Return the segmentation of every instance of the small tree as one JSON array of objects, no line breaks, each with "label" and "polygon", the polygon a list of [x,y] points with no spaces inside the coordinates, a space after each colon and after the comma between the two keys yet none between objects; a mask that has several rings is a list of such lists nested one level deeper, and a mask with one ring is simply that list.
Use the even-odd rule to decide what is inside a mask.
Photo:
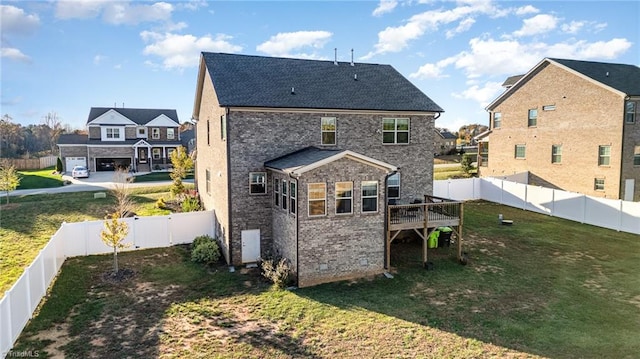
[{"label": "small tree", "polygon": [[14,166],[5,161],[5,162],[0,163],[0,190],[6,192],[7,204],[9,203],[9,193],[14,190],[19,186],[20,181],[20,177]]},{"label": "small tree", "polygon": [[111,191],[112,195],[115,197],[116,201],[114,209],[114,213],[118,215],[118,217],[122,218],[126,217],[130,214],[133,213],[134,205],[133,201],[131,197],[131,192],[127,182],[128,175],[128,171],[125,169],[117,169],[114,173],[113,189]]},{"label": "small tree", "polygon": [[473,164],[473,160],[472,156],[468,154],[464,154],[462,157],[461,164],[461,169],[466,175],[470,175],[471,171],[474,169]]},{"label": "small tree", "polygon": [[181,146],[171,153],[170,157],[173,169],[170,175],[173,181],[171,192],[174,196],[180,193],[184,192],[184,186],[181,180],[185,178],[188,172],[193,169],[194,163],[193,159],[187,154],[186,149],[182,146]]},{"label": "small tree", "polygon": [[114,275],[117,275],[119,271],[117,255],[118,255],[118,250],[126,248],[130,245],[122,242],[128,234],[129,228],[127,223],[119,220],[119,217],[117,213],[113,213],[110,217],[106,219],[104,224],[105,228],[101,232],[101,239],[106,245],[113,248],[114,259],[113,264]]},{"label": "small tree", "polygon": [[61,173],[62,173],[63,169],[63,165],[60,157],[57,158],[56,167],[56,172]]}]

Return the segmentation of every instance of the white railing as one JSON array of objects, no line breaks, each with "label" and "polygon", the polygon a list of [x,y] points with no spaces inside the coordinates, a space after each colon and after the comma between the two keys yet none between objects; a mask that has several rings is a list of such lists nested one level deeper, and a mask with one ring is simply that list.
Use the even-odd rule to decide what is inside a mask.
[{"label": "white railing", "polygon": [[[87,221],[75,223],[64,223],[53,236],[31,264],[0,301],[0,359],[6,356],[41,301],[65,260],[69,257],[111,253],[113,249],[105,245],[100,238],[100,233],[104,227],[104,221]],[[156,248],[189,243],[198,235],[214,235],[214,214],[210,211],[173,214],[165,216],[127,218],[122,220],[128,223],[130,230],[124,241],[132,245],[127,250]]]},{"label": "white railing", "polygon": [[576,193],[490,178],[474,178],[467,179],[434,181],[433,196],[461,200],[481,199],[514,207],[606,228],[640,235],[640,202],[634,202],[594,197]]}]

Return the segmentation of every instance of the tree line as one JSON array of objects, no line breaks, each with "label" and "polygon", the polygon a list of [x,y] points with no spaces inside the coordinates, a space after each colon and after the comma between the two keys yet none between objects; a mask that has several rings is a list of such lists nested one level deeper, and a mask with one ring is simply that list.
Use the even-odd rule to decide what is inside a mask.
[{"label": "tree line", "polygon": [[57,141],[60,135],[64,133],[72,133],[74,132],[69,125],[63,125],[56,113],[51,112],[44,116],[41,124],[24,126],[14,122],[12,117],[7,114],[3,115],[0,119],[0,157],[5,158],[22,158],[39,157],[45,155],[58,155]]}]

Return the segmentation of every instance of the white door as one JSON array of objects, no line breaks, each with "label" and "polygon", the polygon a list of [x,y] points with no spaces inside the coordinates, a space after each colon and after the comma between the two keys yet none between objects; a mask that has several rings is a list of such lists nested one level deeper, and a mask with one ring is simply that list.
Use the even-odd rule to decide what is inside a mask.
[{"label": "white door", "polygon": [[260,256],[260,229],[254,229],[252,230],[244,230],[241,232],[242,252],[242,263],[250,263],[257,262]]},{"label": "white door", "polygon": [[634,195],[634,193],[635,179],[626,179],[625,182],[624,200],[627,201],[633,201]]},{"label": "white door", "polygon": [[86,157],[66,157],[65,160],[66,167],[65,168],[66,172],[70,173],[75,166],[86,166]]}]

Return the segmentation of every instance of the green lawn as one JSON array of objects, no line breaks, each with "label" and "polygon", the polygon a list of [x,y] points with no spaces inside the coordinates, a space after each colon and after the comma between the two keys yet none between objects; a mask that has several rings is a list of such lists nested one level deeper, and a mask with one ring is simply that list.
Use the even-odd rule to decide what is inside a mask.
[{"label": "green lawn", "polygon": [[21,178],[20,183],[17,189],[21,190],[24,189],[31,189],[46,188],[59,187],[63,186],[62,175],[55,173],[55,167],[49,167],[41,170],[30,170],[18,171]]},{"label": "green lawn", "polygon": [[[368,358],[372,357],[497,358],[528,358],[538,356],[562,358],[634,358],[640,351],[640,241],[637,236],[603,229],[485,202],[470,202],[465,205],[465,248],[471,261],[466,267],[456,263],[453,249],[433,251],[434,271],[426,271],[421,266],[420,244],[414,242],[393,244],[392,252],[393,279],[379,277],[287,291],[273,290],[259,276],[257,270],[240,269],[230,274],[225,265],[207,268],[191,263],[186,246],[124,253],[120,256],[120,265],[134,271],[136,276],[125,282],[116,284],[106,281],[102,275],[111,267],[111,256],[96,256],[68,259],[40,314],[27,327],[15,350],[39,350],[41,357],[60,353],[69,358],[100,357],[149,357],[178,358],[191,356],[229,358]],[[513,226],[497,225],[498,213],[515,222]]]},{"label": "green lawn", "polygon": [[[0,297],[4,296],[4,292],[9,289],[22,273],[25,267],[29,265],[60,226],[62,222],[76,222],[103,219],[113,206],[114,200],[110,194],[104,199],[93,199],[93,192],[68,193],[43,195],[17,196],[11,198],[11,203],[0,205],[0,273]],[[159,197],[170,198],[168,186],[132,190],[134,200],[137,204],[136,213],[140,215],[168,214],[168,211],[155,208],[155,202]]]},{"label": "green lawn", "polygon": [[[169,181],[173,180],[169,177],[170,172],[152,172],[152,173],[136,176],[135,177],[135,182],[139,182],[160,181]],[[186,179],[192,179],[194,178],[193,173],[188,173]]]}]

